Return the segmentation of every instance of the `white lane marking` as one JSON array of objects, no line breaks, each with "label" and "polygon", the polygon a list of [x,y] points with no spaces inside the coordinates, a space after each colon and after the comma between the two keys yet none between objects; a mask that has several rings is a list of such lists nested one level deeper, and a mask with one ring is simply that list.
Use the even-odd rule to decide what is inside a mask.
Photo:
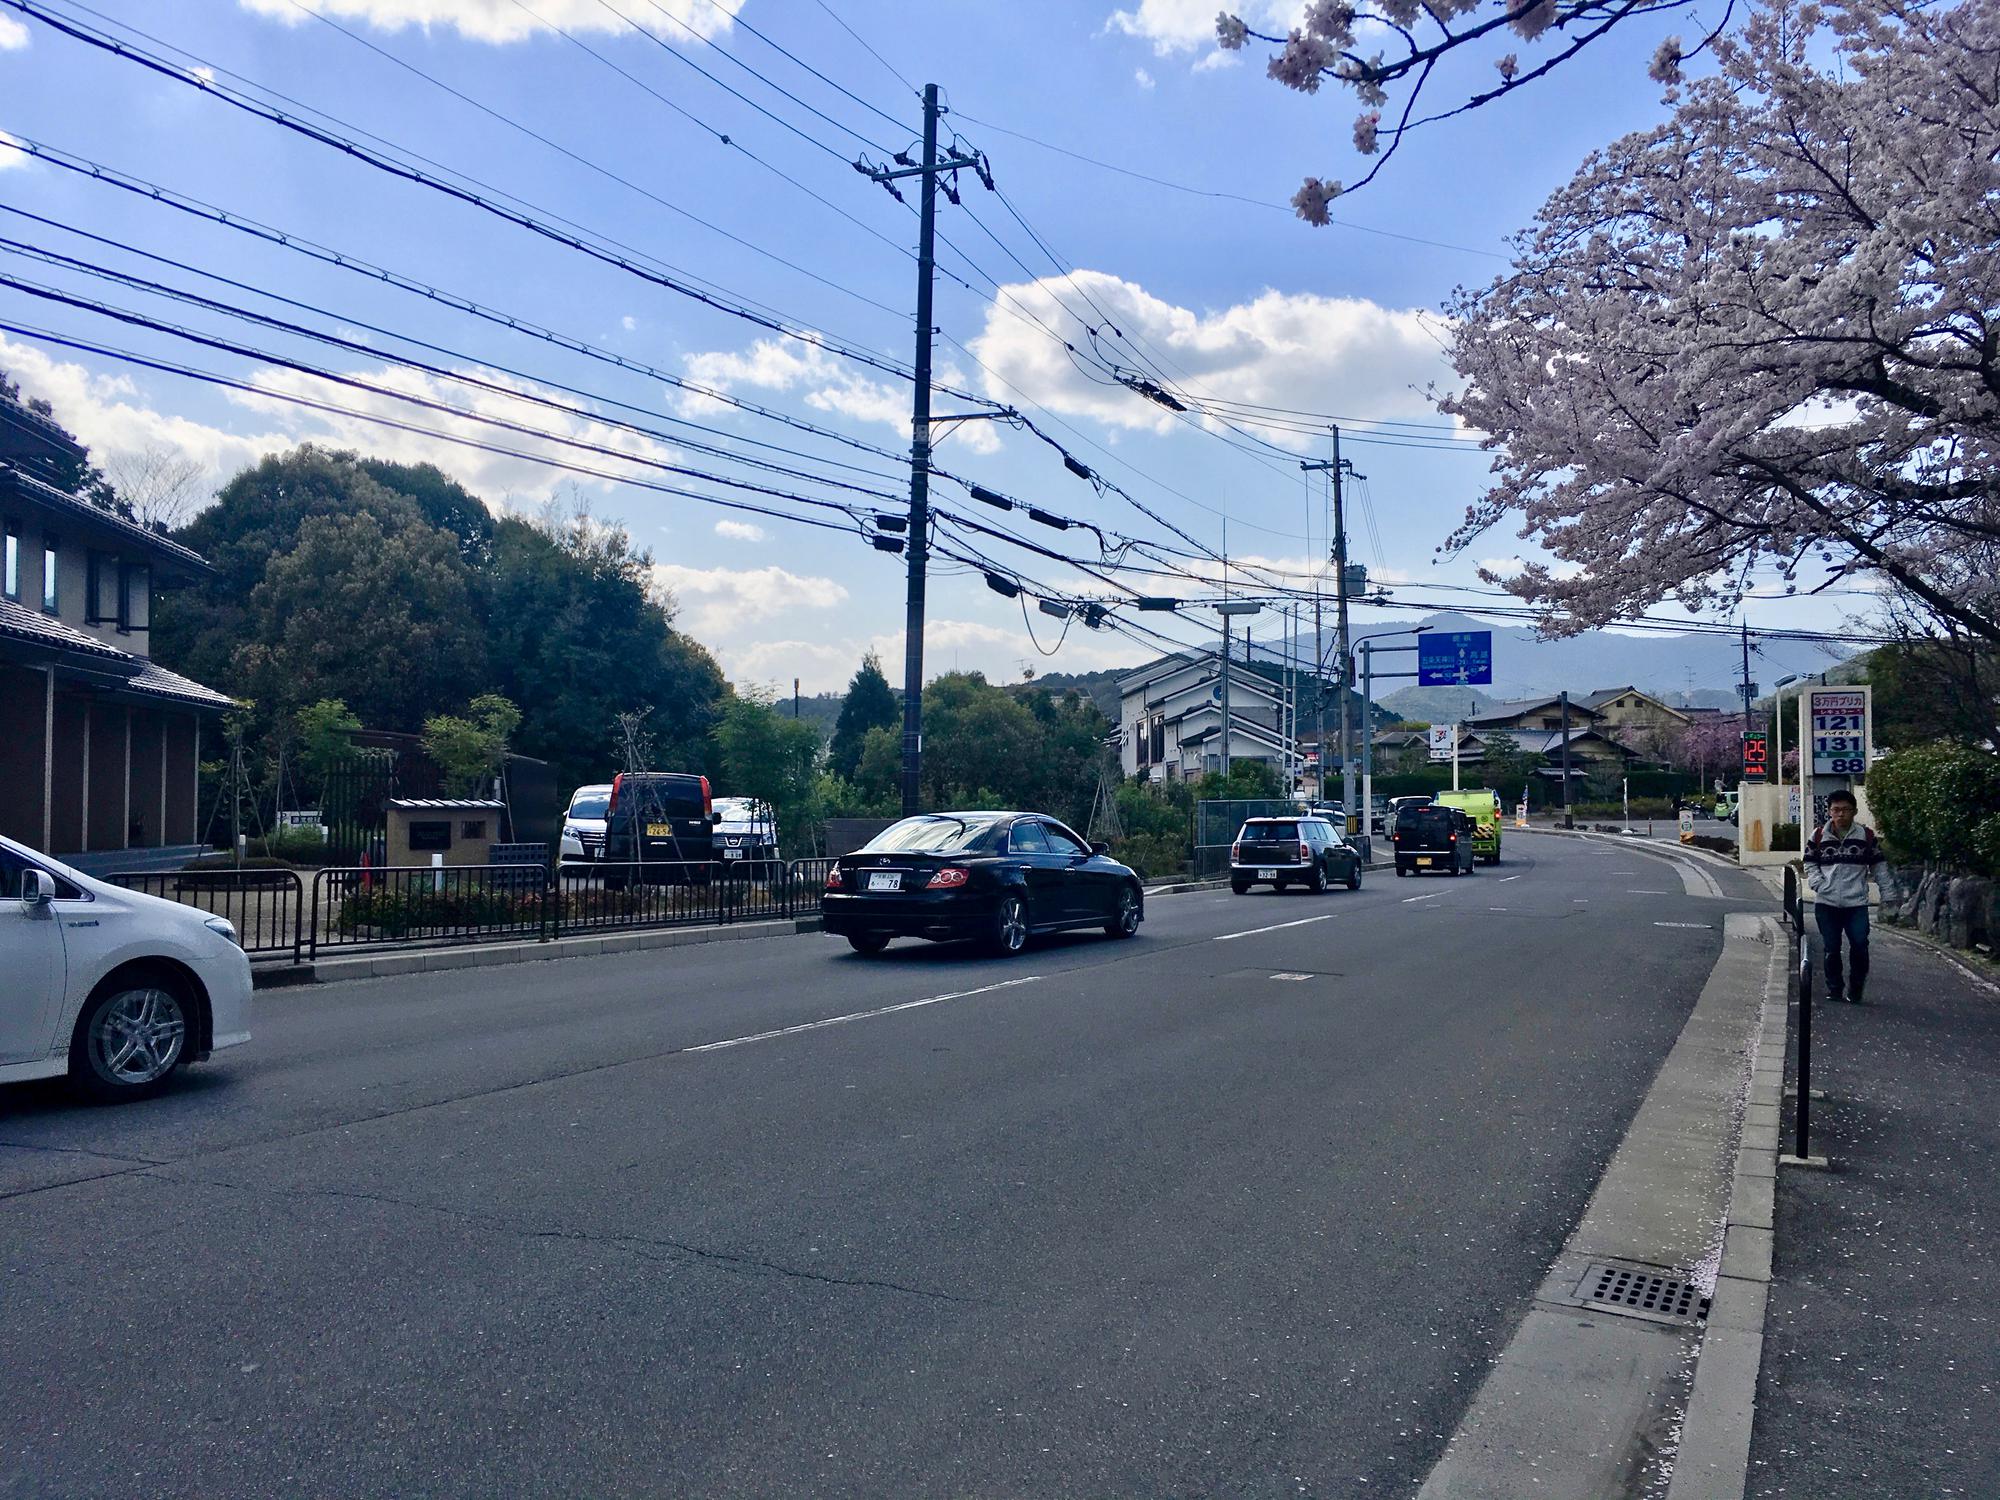
[{"label": "white lane marking", "polygon": [[1588,898],[1572,898],[1572,904],[1588,904]]},{"label": "white lane marking", "polygon": [[1489,906],[1488,908],[1489,912],[1505,912],[1509,910],[1508,908],[1497,906]]},{"label": "white lane marking", "polygon": [[1711,930],[1711,924],[1688,922],[1657,921],[1653,923],[1656,927]]},{"label": "white lane marking", "polygon": [[1501,877],[1500,883],[1504,883],[1522,878],[1519,874]]},{"label": "white lane marking", "polygon": [[1410,904],[1413,902],[1435,899],[1445,893],[1440,891],[1403,899],[1402,904]]},{"label": "white lane marking", "polygon": [[1338,913],[1330,913],[1324,915],[1286,922],[1244,931],[1216,936],[1213,941],[1225,941],[1310,924],[1332,919]]},{"label": "white lane marking", "polygon": [[1308,981],[1313,977],[1310,973],[1292,972],[1280,972],[1269,975],[1270,979],[1276,981],[1282,981],[1301,982]]},{"label": "white lane marking", "polygon": [[1036,982],[1043,976],[1035,975],[1001,981],[987,986],[825,1018],[819,1020],[695,1046],[683,1049],[686,1054],[706,1053],[934,1005]]},{"label": "white lane marking", "polygon": [[1664,890],[1644,889],[1627,889],[1626,894],[1664,895],[1670,893]]}]

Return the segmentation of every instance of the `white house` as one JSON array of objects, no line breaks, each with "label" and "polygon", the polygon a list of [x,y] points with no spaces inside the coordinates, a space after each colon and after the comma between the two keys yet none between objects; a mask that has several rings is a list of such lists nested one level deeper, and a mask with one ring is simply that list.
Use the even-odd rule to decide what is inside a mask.
[{"label": "white house", "polygon": [[[1144,773],[1152,780],[1181,779],[1220,769],[1223,725],[1220,654],[1210,652],[1173,654],[1159,658],[1125,677],[1121,682],[1120,755],[1124,774]],[[1231,663],[1229,744],[1231,760],[1263,760],[1282,775],[1298,748],[1291,734],[1289,698],[1281,674],[1266,664]]]}]

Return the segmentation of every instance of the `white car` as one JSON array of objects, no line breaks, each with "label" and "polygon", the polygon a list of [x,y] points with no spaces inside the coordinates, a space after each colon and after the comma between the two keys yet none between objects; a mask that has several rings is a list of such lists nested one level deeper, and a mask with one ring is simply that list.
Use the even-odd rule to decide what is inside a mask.
[{"label": "white car", "polygon": [[560,859],[571,862],[604,859],[608,811],[612,788],[611,784],[582,786],[574,792],[563,822],[560,846]]},{"label": "white car", "polygon": [[717,821],[714,833],[714,846],[717,858],[726,862],[742,860],[769,862],[778,859],[778,835],[774,814],[767,803],[752,798],[736,797],[715,797],[713,806]]},{"label": "white car", "polygon": [[105,884],[0,836],[0,1047],[0,1084],[64,1075],[82,1091],[100,1099],[138,1098],[159,1090],[178,1067],[250,1040],[251,969],[230,922],[209,912]]}]

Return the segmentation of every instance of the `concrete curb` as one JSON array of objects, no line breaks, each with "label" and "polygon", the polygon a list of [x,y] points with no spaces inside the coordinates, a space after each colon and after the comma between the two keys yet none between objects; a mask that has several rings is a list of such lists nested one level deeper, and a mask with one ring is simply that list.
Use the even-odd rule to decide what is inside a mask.
[{"label": "concrete curb", "polygon": [[[1746,1388],[1720,1384],[1730,1358],[1760,1357],[1764,1289],[1769,1279],[1770,1195],[1759,1198],[1739,1180],[1745,1154],[1774,1159],[1778,1125],[1747,1101],[1760,1078],[1768,1000],[1776,989],[1780,1046],[1784,1021],[1783,973],[1777,923],[1765,914],[1727,913],[1722,952],[1690,1015],[1594,1189],[1586,1208],[1419,1493],[1419,1500],[1516,1500],[1531,1494],[1586,1500],[1659,1492],[1685,1427],[1682,1397],[1705,1341],[1715,1349],[1707,1403],[1745,1390],[1739,1423],[1743,1461],[1747,1464],[1749,1398],[1755,1395],[1755,1362]],[[1700,1285],[1718,1259],[1725,1265],[1707,1328],[1635,1314],[1593,1301],[1585,1289],[1594,1266],[1662,1273]],[[1734,1438],[1709,1422],[1695,1434],[1697,1449]],[[1680,1497],[1738,1492],[1689,1488]]]},{"label": "concrete curb", "polygon": [[718,942],[743,941],[821,931],[821,917],[809,917],[708,926],[648,929],[564,938],[549,942],[515,942],[398,950],[322,959],[299,965],[253,966],[253,985],[257,990],[289,988],[353,980],[680,947]]},{"label": "concrete curb", "polygon": [[[1666,1500],[1741,1500],[1746,1494],[1753,1423],[1774,1252],[1774,1208],[1788,1023],[1789,968],[1781,963],[1777,980],[1765,984],[1749,1093],[1724,1231],[1722,1255]],[[1781,929],[1772,940],[1784,943]]]}]

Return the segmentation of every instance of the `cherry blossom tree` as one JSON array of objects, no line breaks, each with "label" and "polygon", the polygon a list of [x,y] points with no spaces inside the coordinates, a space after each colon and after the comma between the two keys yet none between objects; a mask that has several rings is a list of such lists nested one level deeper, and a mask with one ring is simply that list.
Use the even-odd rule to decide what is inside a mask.
[{"label": "cherry blossom tree", "polygon": [[[1281,48],[1266,66],[1269,78],[1310,95],[1329,83],[1350,90],[1363,106],[1353,123],[1352,146],[1374,162],[1352,185],[1317,177],[1308,178],[1292,201],[1301,219],[1326,226],[1332,199],[1372,182],[1409,132],[1478,108],[1548,75],[1633,16],[1665,14],[1693,7],[1694,0],[1497,0],[1480,14],[1482,0],[1309,0],[1298,25],[1283,37],[1257,31],[1228,10],[1217,16],[1217,41],[1224,50],[1239,50],[1255,39]],[[1452,54],[1478,49],[1489,53],[1494,72],[1490,85],[1456,94],[1434,107],[1424,97],[1436,71]],[[1677,81],[1681,65],[1712,42],[1732,21],[1736,0],[1727,0],[1716,26],[1684,50],[1679,37],[1665,38],[1653,58],[1652,76],[1663,84]],[[1521,43],[1537,49],[1525,61],[1513,47]]]},{"label": "cherry blossom tree", "polygon": [[1716,75],[1680,87],[1672,119],[1593,154],[1515,242],[1515,270],[1454,300],[1453,363],[1466,384],[1440,405],[1486,435],[1496,478],[1445,546],[1454,551],[1510,515],[1556,559],[1497,581],[1544,609],[1543,629],[1568,634],[1672,598],[1695,610],[1735,601],[1756,568],[1776,568],[1791,592],[1817,592],[1856,574],[1943,631],[2000,641],[2000,0],[1962,0],[1954,6],[1847,0],[1822,7],[1771,0],[1715,45]]}]

